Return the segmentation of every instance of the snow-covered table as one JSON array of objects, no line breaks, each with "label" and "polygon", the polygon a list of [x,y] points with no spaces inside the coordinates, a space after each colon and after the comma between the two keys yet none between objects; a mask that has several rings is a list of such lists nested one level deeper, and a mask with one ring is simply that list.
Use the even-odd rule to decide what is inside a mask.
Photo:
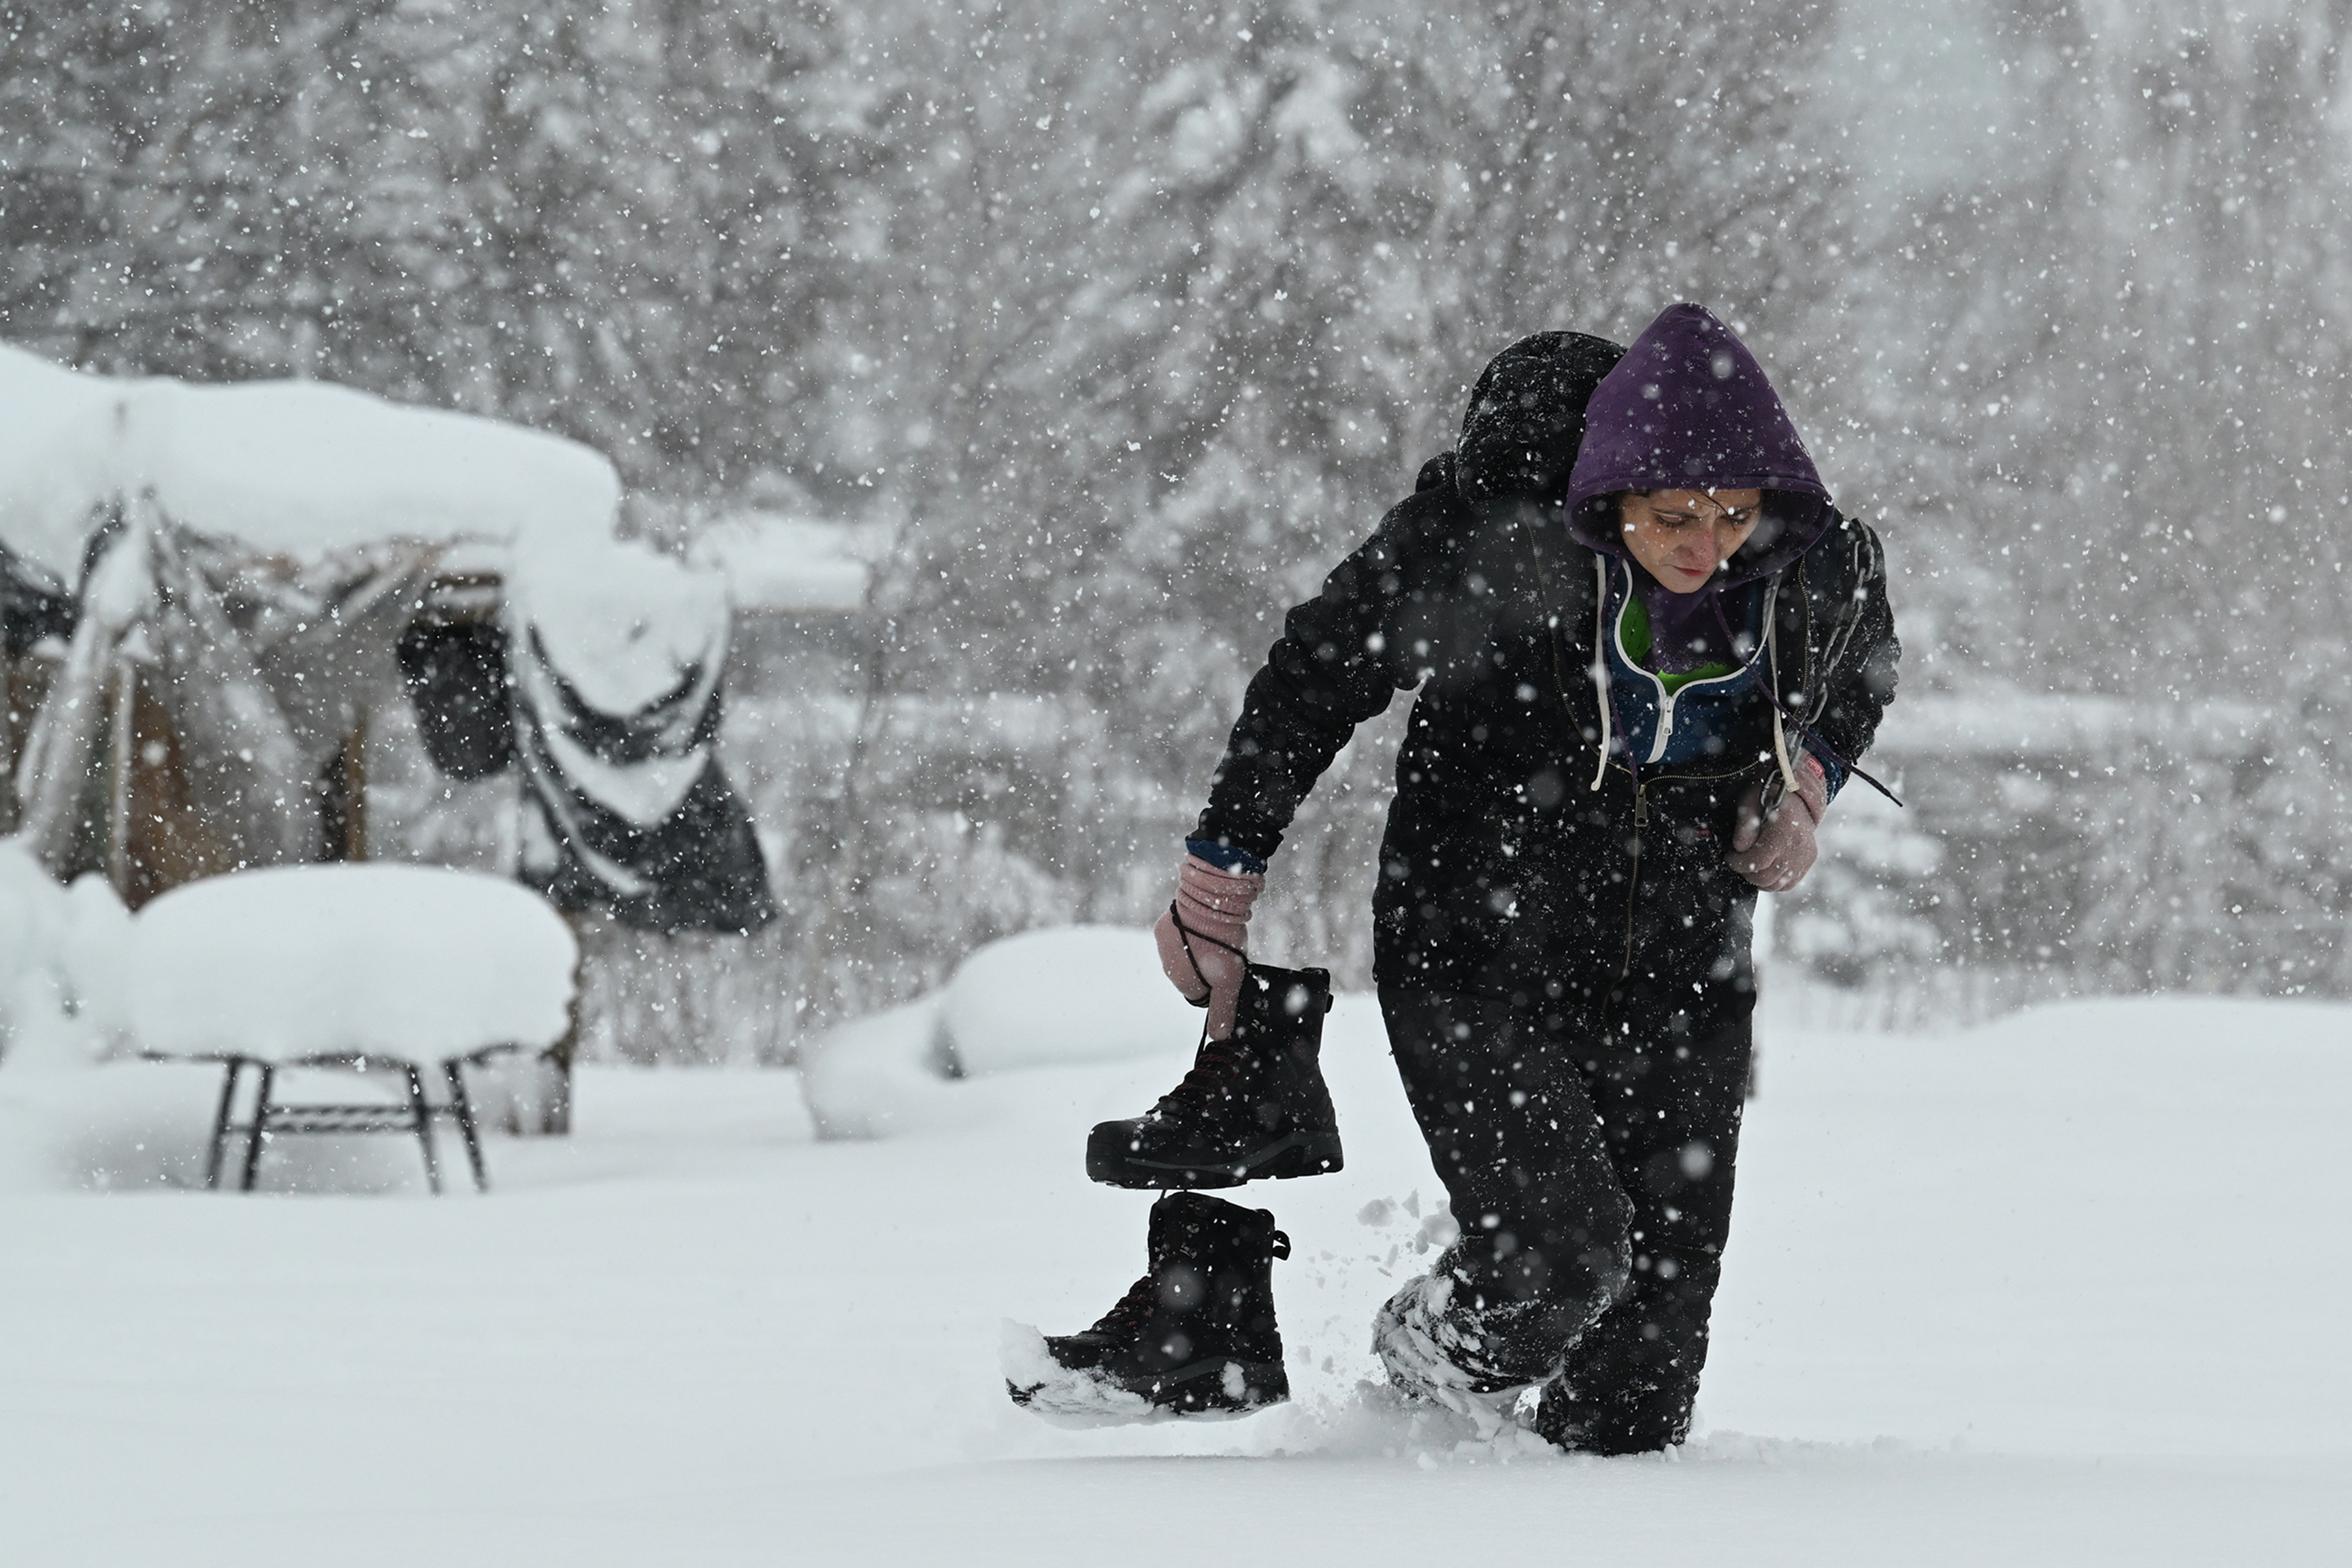
[{"label": "snow-covered table", "polygon": [[[206,879],[177,889],[146,906],[133,921],[129,970],[131,1026],[144,1056],[223,1063],[226,1074],[209,1149],[207,1184],[216,1186],[231,1134],[246,1135],[241,1188],[251,1190],[268,1138],[283,1133],[411,1132],[419,1139],[430,1186],[440,1189],[430,1123],[440,1113],[457,1121],[478,1188],[488,1186],[478,1128],[466,1090],[463,1068],[498,1052],[545,1048],[567,1032],[577,950],[568,926],[542,899],[512,882],[482,874],[408,865],[351,863],[279,868]],[[402,1082],[402,1100],[353,1105],[288,1104],[273,1099],[278,1069],[292,1067],[391,1073]],[[259,1077],[249,1121],[233,1121],[240,1079],[248,1067]],[[436,1075],[447,1086],[446,1104],[432,1103],[426,1083]]]}]

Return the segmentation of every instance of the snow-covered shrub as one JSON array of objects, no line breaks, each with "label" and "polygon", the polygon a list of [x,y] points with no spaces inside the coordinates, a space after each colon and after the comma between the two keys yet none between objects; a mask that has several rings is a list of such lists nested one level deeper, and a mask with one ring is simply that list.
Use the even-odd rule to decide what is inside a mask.
[{"label": "snow-covered shrub", "polygon": [[1162,975],[1151,934],[1141,928],[1075,926],[1029,931],[987,945],[968,956],[939,995],[936,1060],[942,1070],[957,1076],[990,1074],[1020,1068],[1164,1054],[1198,1037],[1202,1014],[1186,1005]]},{"label": "snow-covered shrub", "polygon": [[819,1137],[865,1140],[952,1127],[967,1122],[971,1108],[959,1088],[940,1068],[938,1047],[938,1001],[935,995],[849,1021],[803,1044],[799,1057],[803,1088]]},{"label": "snow-covered shrub", "polygon": [[822,1136],[874,1137],[963,1123],[976,1109],[958,1080],[1034,1068],[1181,1053],[1199,1034],[1201,1014],[1186,1005],[1161,975],[1151,936],[1141,929],[1077,926],[1030,931],[982,947],[967,957],[943,988],[916,1001],[845,1024],[804,1044],[801,1062],[806,1097]]}]

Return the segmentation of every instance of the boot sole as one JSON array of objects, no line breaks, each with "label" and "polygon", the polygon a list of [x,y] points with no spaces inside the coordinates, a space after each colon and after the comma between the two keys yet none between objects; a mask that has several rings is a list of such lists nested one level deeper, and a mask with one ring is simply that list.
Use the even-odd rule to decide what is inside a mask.
[{"label": "boot sole", "polygon": [[1073,1373],[1071,1383],[1093,1384],[1091,1391],[1055,1387],[1049,1384],[1020,1385],[1007,1379],[1007,1392],[1014,1404],[1052,1415],[1081,1416],[1099,1422],[1138,1418],[1119,1412],[1096,1390],[1113,1390],[1142,1399],[1155,1414],[1180,1415],[1246,1414],[1289,1399],[1287,1374],[1282,1364],[1217,1357],[1160,1373],[1116,1377],[1096,1373]]},{"label": "boot sole", "polygon": [[1098,1125],[1088,1139],[1086,1174],[1096,1183],[1130,1189],[1209,1189],[1238,1186],[1255,1179],[1292,1179],[1335,1173],[1345,1167],[1338,1132],[1297,1131],[1274,1141],[1236,1160],[1149,1159],[1129,1147],[1132,1138],[1119,1130],[1125,1124],[1113,1122]]}]

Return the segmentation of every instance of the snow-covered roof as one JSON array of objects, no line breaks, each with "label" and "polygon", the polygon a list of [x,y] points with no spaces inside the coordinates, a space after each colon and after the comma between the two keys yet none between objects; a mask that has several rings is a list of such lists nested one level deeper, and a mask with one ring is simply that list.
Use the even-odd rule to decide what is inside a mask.
[{"label": "snow-covered roof", "polygon": [[385,538],[562,541],[609,538],[620,495],[618,476],[604,455],[575,442],[489,418],[399,405],[354,389],[308,381],[195,385],[163,378],[107,378],[61,368],[24,351],[0,345],[0,540],[65,583],[75,577],[95,507],[147,493],[174,522],[268,551],[302,554]]},{"label": "snow-covered roof", "polygon": [[694,559],[726,574],[732,601],[738,612],[855,611],[863,604],[868,569],[854,552],[854,531],[844,524],[751,511],[713,523],[695,539]]}]

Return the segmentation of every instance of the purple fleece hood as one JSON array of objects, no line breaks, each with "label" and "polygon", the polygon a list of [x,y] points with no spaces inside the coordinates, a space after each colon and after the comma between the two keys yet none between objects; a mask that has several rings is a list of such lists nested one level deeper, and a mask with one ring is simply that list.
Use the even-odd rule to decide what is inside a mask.
[{"label": "purple fleece hood", "polygon": [[1596,388],[1586,409],[1585,434],[1567,487],[1567,521],[1572,538],[1602,554],[1627,560],[1612,498],[1628,489],[1753,488],[1765,491],[1764,514],[1754,534],[1708,587],[1691,595],[1672,594],[1637,569],[1643,598],[1652,616],[1659,667],[1673,671],[1720,656],[1709,597],[1769,575],[1801,556],[1824,533],[1834,515],[1827,490],[1784,407],[1752,353],[1718,318],[1700,305],[1680,302],[1661,312]]}]

